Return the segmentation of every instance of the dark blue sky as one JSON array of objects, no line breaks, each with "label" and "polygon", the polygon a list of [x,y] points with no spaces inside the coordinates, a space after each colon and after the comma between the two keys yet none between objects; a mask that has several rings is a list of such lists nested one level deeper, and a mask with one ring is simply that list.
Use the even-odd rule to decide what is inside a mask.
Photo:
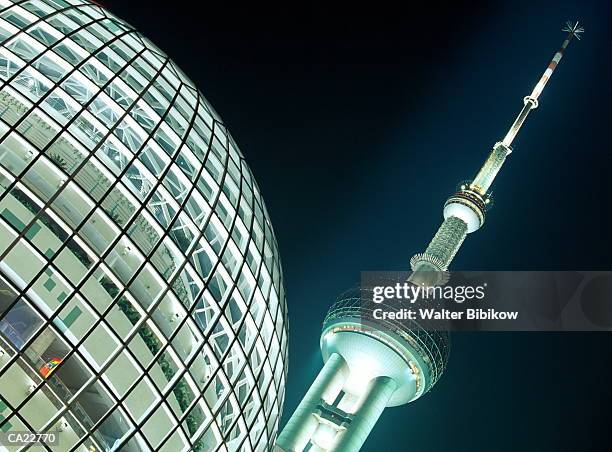
[{"label": "dark blue sky", "polygon": [[[494,186],[495,203],[482,230],[468,238],[454,263],[454,270],[603,270],[612,268],[609,219],[610,189],[610,5],[605,1],[455,3],[449,7],[432,2],[400,11],[379,2],[362,7],[301,6],[286,2],[284,7],[204,5],[199,11],[188,2],[112,1],[103,2],[150,37],[184,69],[223,117],[243,151],[259,183],[273,221],[284,264],[290,320],[290,357],[285,420],[292,412],[322,364],[318,348],[321,321],[335,296],[358,282],[360,270],[405,270],[412,255],[423,250],[441,221],[442,203],[460,181],[472,177],[496,140],[501,139],[564,37],[559,28],[568,19],[582,19],[587,29],[583,41],[573,43],[514,144],[515,150]],[[549,451],[608,450],[612,334],[495,334],[455,334],[448,371],[430,394],[409,406],[387,410],[363,450],[367,451]]]}]

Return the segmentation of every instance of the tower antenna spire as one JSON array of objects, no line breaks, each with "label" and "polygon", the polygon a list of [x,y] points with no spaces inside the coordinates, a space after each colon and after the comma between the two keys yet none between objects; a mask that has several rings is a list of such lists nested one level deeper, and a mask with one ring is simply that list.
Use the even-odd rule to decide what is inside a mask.
[{"label": "tower antenna spire", "polygon": [[531,93],[524,98],[524,106],[506,135],[502,141],[504,145],[509,147],[520,129],[530,111],[538,107],[538,99],[547,83],[563,56],[566,49],[573,38],[580,40],[584,29],[578,22],[567,21],[562,30],[568,34],[562,44],[560,49],[556,52],[545,71]]},{"label": "tower antenna spire", "polygon": [[444,207],[444,216],[445,220],[424,253],[419,253],[412,258],[411,265],[416,274],[418,270],[430,270],[429,275],[438,272],[441,276],[447,269],[449,264],[459,249],[467,234],[478,230],[484,222],[486,211],[491,202],[491,196],[490,187],[512,149],[511,144],[531,110],[538,107],[538,99],[547,83],[563,56],[566,49],[573,38],[580,38],[585,29],[577,22],[568,21],[562,30],[568,33],[560,48],[554,55],[547,68],[530,94],[524,98],[524,105],[502,141],[497,142],[477,174],[473,181],[460,186],[459,190],[448,199]]}]

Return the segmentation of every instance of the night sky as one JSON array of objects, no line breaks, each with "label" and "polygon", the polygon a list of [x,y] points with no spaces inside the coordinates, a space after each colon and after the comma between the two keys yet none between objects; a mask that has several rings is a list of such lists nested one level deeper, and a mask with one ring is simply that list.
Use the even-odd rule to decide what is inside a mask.
[{"label": "night sky", "polygon": [[[283,262],[290,320],[289,373],[283,425],[322,365],[318,345],[321,321],[336,295],[359,282],[360,270],[407,270],[411,255],[423,251],[442,220],[442,205],[459,181],[473,177],[495,141],[501,139],[564,37],[560,29],[567,19],[583,19],[586,31],[583,41],[573,42],[514,144],[514,151],[494,185],[495,204],[483,229],[468,238],[453,264],[455,270],[612,270],[610,224],[607,219],[612,191],[610,183],[610,24],[612,17],[609,2],[559,1],[547,3],[507,1],[482,5],[456,3],[451,7],[430,1],[398,10],[381,2],[333,8],[322,4],[267,6],[253,1],[249,7],[223,5],[218,2],[103,0],[104,4],[154,41],[193,79],[230,128],[258,180],[275,229]],[[431,393],[412,404],[387,410],[364,446],[364,451],[552,451],[609,450],[612,367],[612,334],[603,333],[455,333],[448,369]]]}]

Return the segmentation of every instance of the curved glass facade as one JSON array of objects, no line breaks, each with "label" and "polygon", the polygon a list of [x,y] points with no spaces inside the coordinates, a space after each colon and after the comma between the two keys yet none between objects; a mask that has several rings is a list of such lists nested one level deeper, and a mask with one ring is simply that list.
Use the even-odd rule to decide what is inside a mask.
[{"label": "curved glass facade", "polygon": [[242,155],[218,115],[167,56],[127,24],[93,3],[79,0],[0,1],[0,431],[54,431],[59,443],[48,450],[269,450],[275,438],[284,395],[287,345],[286,306],[276,240],[259,191]]}]

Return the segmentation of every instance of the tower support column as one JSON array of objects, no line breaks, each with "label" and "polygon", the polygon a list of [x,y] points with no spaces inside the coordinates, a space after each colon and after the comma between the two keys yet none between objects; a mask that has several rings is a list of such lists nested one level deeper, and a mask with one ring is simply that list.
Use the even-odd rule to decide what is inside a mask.
[{"label": "tower support column", "polygon": [[354,452],[359,451],[379,418],[397,387],[397,383],[391,378],[382,376],[371,380],[366,391],[358,403],[359,407],[355,412],[352,420],[347,430],[340,434],[332,450],[335,452]]},{"label": "tower support column", "polygon": [[[438,230],[424,253],[420,253],[412,257],[411,264],[413,275],[419,274],[419,280],[418,284],[435,285],[439,283],[439,273],[445,271],[462,244],[467,234],[467,224],[462,220],[454,216],[447,217]],[[411,276],[410,282],[415,282],[414,278]]]},{"label": "tower support column", "polygon": [[331,404],[342,387],[348,375],[348,367],[344,359],[338,353],[333,353],[328,359],[278,438],[276,444],[276,451],[293,452],[301,452],[307,445],[319,423],[314,415],[317,406],[323,401]]}]

